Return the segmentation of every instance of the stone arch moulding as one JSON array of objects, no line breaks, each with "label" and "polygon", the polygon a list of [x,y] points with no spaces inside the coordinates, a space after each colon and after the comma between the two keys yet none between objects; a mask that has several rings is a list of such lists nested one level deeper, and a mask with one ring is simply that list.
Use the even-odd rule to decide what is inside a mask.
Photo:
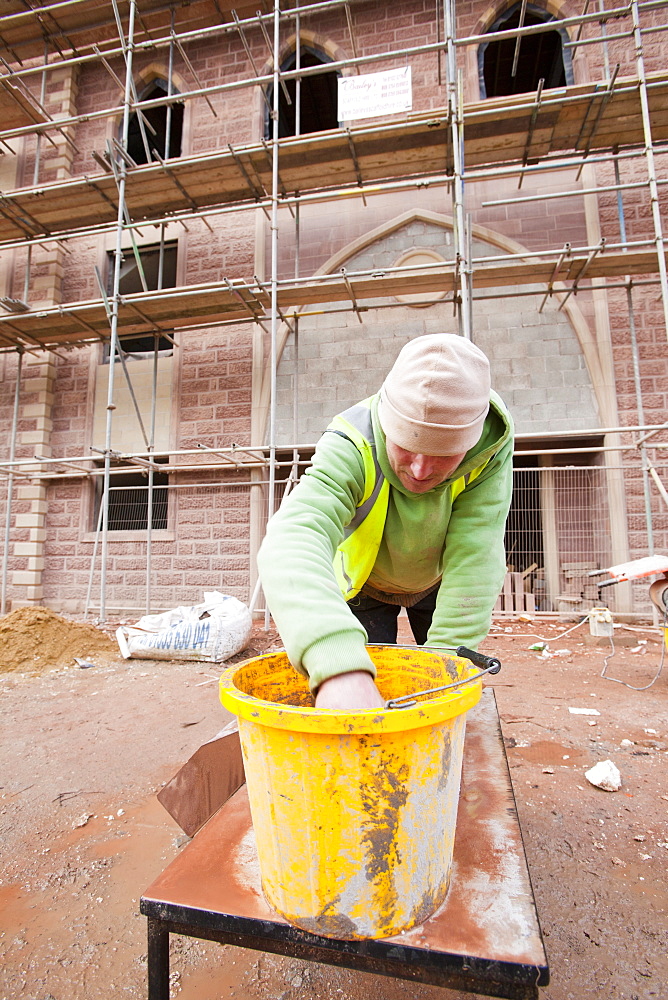
[{"label": "stone arch moulding", "polygon": [[[299,35],[300,46],[322,52],[331,62],[338,62],[346,60],[349,55],[343,47],[328,37],[307,29],[301,28]],[[283,64],[286,59],[296,51],[297,45],[297,34],[291,34],[281,47],[279,65]],[[260,75],[270,75],[273,71],[273,59],[268,59],[265,63]],[[342,75],[348,75],[356,71],[348,66],[341,69]]]},{"label": "stone arch moulding", "polygon": [[[590,378],[600,419],[604,422],[603,426],[613,426],[616,412],[616,402],[598,352],[596,341],[586,318],[573,298],[569,297],[563,308],[580,345]],[[316,274],[336,274],[347,260],[377,241],[412,222],[420,221],[451,230],[453,226],[453,217],[425,210],[409,210],[355,239],[329,258]],[[251,440],[255,445],[264,444],[269,415],[271,374],[262,339],[255,336],[253,355],[253,399],[251,425]],[[526,248],[516,241],[482,225],[472,224],[472,237],[496,247],[505,253],[522,255],[527,252]],[[278,365],[291,330],[286,323],[280,323],[277,333],[276,356]],[[555,295],[567,289],[558,281],[555,285]]]},{"label": "stone arch moulding", "polygon": [[[167,81],[169,77],[169,69],[167,65],[159,62],[152,62],[136,71],[133,78],[136,92],[139,96],[154,80],[162,80]],[[117,96],[117,101],[119,108],[118,114],[109,118],[107,128],[107,138],[117,138],[122,124],[124,93],[119,89]],[[191,101],[185,101],[183,115],[182,146],[182,156],[186,155],[191,147],[191,121],[190,117]],[[175,93],[180,93],[188,90],[187,82],[178,72],[173,70],[171,76],[172,86]]]},{"label": "stone arch moulding", "polygon": [[[477,102],[483,100],[481,93],[479,69],[479,55],[480,45],[467,45],[465,52],[465,100]],[[492,25],[513,7],[517,5],[516,0],[508,0],[491,4],[477,21],[470,34],[474,36],[486,34],[492,29]],[[582,11],[575,9],[572,3],[555,0],[540,1],[530,5],[535,12],[543,12],[557,20],[578,15]],[[583,49],[575,49],[570,59],[574,83],[585,82],[588,77],[587,72],[579,68],[585,61],[577,55]],[[559,30],[565,41],[569,39],[567,29],[558,29],[555,25],[555,30]]]},{"label": "stone arch moulding", "polygon": [[[349,59],[349,54],[341,45],[324,35],[302,28],[299,35],[300,45],[323,53],[326,58],[333,62],[340,62]],[[253,118],[254,116],[254,135],[259,136],[264,134],[266,104],[264,95],[259,88],[254,88],[255,92]],[[279,62],[279,66],[296,51],[297,43],[297,34],[292,34],[285,41],[281,48]],[[273,59],[268,58],[263,65],[259,75],[268,76],[272,74],[274,68]],[[355,69],[351,67],[342,67],[340,71],[342,76],[355,74]]]},{"label": "stone arch moulding", "polygon": [[[517,0],[505,0],[505,2],[499,2],[490,5],[478,20],[471,34],[475,36],[487,33],[499,18],[517,4]],[[557,20],[577,15],[581,12],[571,3],[558,0],[543,0],[543,2],[535,2],[530,5],[537,11],[543,12]]]}]

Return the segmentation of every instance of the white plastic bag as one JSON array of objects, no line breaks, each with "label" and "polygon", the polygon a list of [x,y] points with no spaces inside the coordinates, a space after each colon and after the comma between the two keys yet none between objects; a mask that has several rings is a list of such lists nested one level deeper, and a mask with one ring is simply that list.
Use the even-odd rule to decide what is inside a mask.
[{"label": "white plastic bag", "polygon": [[144,616],[133,626],[122,626],[117,629],[116,636],[121,653],[125,658],[176,659],[222,662],[241,650],[248,644],[252,626],[252,615],[247,606],[235,598],[218,592],[204,593],[204,603],[190,607],[180,607],[160,614]]}]

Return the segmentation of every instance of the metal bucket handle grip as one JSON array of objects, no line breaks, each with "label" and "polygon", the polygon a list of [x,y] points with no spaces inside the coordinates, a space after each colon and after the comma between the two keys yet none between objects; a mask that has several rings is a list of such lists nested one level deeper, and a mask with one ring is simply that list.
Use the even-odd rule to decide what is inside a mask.
[{"label": "metal bucket handle grip", "polygon": [[388,700],[385,704],[385,709],[402,708],[410,708],[414,706],[417,698],[454,688],[473,682],[488,674],[497,674],[501,669],[501,662],[497,657],[487,656],[464,646],[452,647],[448,646],[436,647],[423,646],[419,647],[401,645],[396,648],[413,649],[418,648],[439,653],[446,649],[455,651],[457,656],[468,659],[477,666],[483,668],[475,675],[441,686]]}]

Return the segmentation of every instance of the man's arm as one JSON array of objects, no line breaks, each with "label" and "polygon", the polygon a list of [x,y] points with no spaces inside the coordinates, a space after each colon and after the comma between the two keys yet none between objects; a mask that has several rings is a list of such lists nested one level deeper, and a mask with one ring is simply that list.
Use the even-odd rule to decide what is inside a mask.
[{"label": "man's arm", "polygon": [[375,669],[366,651],[366,632],[347,606],[336,581],[332,565],[335,551],[343,537],[344,528],[351,520],[364,489],[364,473],[362,457],[352,442],[338,434],[326,433],[318,444],[313,465],[268,524],[266,536],[258,555],[258,566],[267,601],[292,664],[309,677],[311,689],[315,691],[331,676],[361,672],[375,676]]}]

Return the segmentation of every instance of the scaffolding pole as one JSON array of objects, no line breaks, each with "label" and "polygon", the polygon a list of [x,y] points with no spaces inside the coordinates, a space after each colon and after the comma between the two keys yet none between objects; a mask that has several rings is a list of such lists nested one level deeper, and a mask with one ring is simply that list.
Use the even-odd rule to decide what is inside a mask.
[{"label": "scaffolding pole", "polygon": [[[632,284],[630,276],[626,276],[626,284],[625,288],[631,348],[637,416],[640,425],[645,423],[639,350],[638,346],[633,299]],[[653,522],[649,476],[649,466],[645,442],[641,441],[638,445],[641,457],[646,528],[649,554],[654,554],[654,541]],[[615,177],[617,184],[617,209],[621,241],[625,242],[627,237],[626,222],[618,159],[615,155],[613,162]]]},{"label": "scaffolding pole", "polygon": [[[272,157],[271,228],[271,334],[270,357],[270,403],[269,426],[269,491],[267,507],[267,522],[274,513],[275,501],[274,497],[276,473],[276,403],[278,304],[278,244],[279,156],[279,90],[281,77],[280,68],[280,0],[274,0],[273,42],[274,46],[273,59]],[[270,610],[265,607],[264,628],[268,630],[270,622]]]},{"label": "scaffolding pole", "polygon": [[[293,322],[293,369],[294,373],[293,392],[293,441],[299,441],[299,316],[295,315]],[[294,208],[295,255],[294,273],[295,280],[299,280],[300,272],[300,231],[301,203],[297,197]],[[295,84],[295,135],[301,135],[301,78],[297,77]],[[299,12],[295,19],[295,46],[296,68],[301,69],[301,17]],[[299,469],[298,462],[299,456],[298,449],[293,449],[293,464],[290,475],[290,482],[297,482]],[[346,11],[350,31],[351,25],[349,8],[346,4]],[[296,5],[299,9],[299,0],[296,0]]]},{"label": "scaffolding pole", "polygon": [[[462,46],[491,41],[501,41],[560,29],[565,30],[590,24],[606,24],[610,20],[619,20],[629,16],[629,4],[605,9],[601,5],[598,12],[589,13],[585,10],[581,15],[551,19],[539,24],[476,35],[466,36],[455,40],[455,44]],[[68,40],[69,47],[75,55],[65,56],[58,51],[60,58],[51,64],[49,68],[56,69],[97,61],[101,56],[109,59],[123,55],[122,47],[107,48],[102,51],[93,44],[89,52],[82,51],[82,47]],[[225,22],[217,18],[212,24],[205,27],[175,32],[175,40],[180,44],[206,41],[237,30],[237,22],[231,21]],[[293,8],[282,11],[282,17],[288,20],[348,7],[354,0],[334,0],[303,5],[296,3]],[[170,44],[170,34],[164,34],[136,40],[134,47],[136,53],[153,52]],[[18,69],[9,69],[0,78],[12,80],[40,73],[43,68],[42,62],[25,61]],[[263,13],[259,11],[255,15],[237,21],[244,28],[251,28],[257,24],[272,23],[273,12]],[[574,46],[599,43],[619,37],[631,37],[631,31],[584,40],[578,39],[565,45]],[[46,8],[41,6],[23,12],[25,19],[38,16],[37,28],[40,38],[44,32],[41,19]],[[637,5],[641,12],[661,9],[667,5],[666,0],[645,0]],[[19,15],[9,15],[13,20]],[[366,0],[356,0],[362,4]]]},{"label": "scaffolding pole", "polygon": [[665,330],[668,339],[668,273],[666,264],[658,188],[657,184],[646,77],[638,7],[638,0],[631,0],[637,75],[640,83],[640,95],[648,179],[656,248],[661,285]]},{"label": "scaffolding pole", "polygon": [[7,478],[5,526],[0,601],[0,615],[6,614],[7,608],[7,600],[8,568],[12,513],[13,488],[14,476],[13,466],[15,455],[19,413],[23,354],[23,350],[20,346],[17,350],[17,370],[15,382],[14,402],[10,440],[9,471]]},{"label": "scaffolding pole", "polygon": [[456,308],[460,333],[467,339],[471,340],[471,277],[468,258],[468,244],[464,202],[464,128],[461,104],[461,89],[457,68],[455,43],[456,19],[454,0],[444,0],[444,22],[446,53],[446,80],[449,124],[451,136],[453,163],[453,181],[452,188],[454,231],[458,280],[457,279]]},{"label": "scaffolding pole", "polygon": [[[122,156],[118,165],[118,209],[114,263],[113,290],[110,303],[111,313],[110,325],[111,329],[109,374],[108,379],[104,460],[104,479],[102,501],[103,512],[102,521],[100,598],[99,619],[104,622],[106,615],[106,581],[108,560],[109,502],[112,422],[114,405],[114,380],[116,357],[119,349],[118,326],[118,316],[120,301],[120,280],[123,255],[122,239],[125,208],[125,187],[127,168],[126,160]],[[129,12],[127,45],[123,44],[126,68],[121,147],[127,151],[130,113],[133,83],[133,42],[136,0],[129,0]],[[123,27],[119,22],[119,33]]]}]

